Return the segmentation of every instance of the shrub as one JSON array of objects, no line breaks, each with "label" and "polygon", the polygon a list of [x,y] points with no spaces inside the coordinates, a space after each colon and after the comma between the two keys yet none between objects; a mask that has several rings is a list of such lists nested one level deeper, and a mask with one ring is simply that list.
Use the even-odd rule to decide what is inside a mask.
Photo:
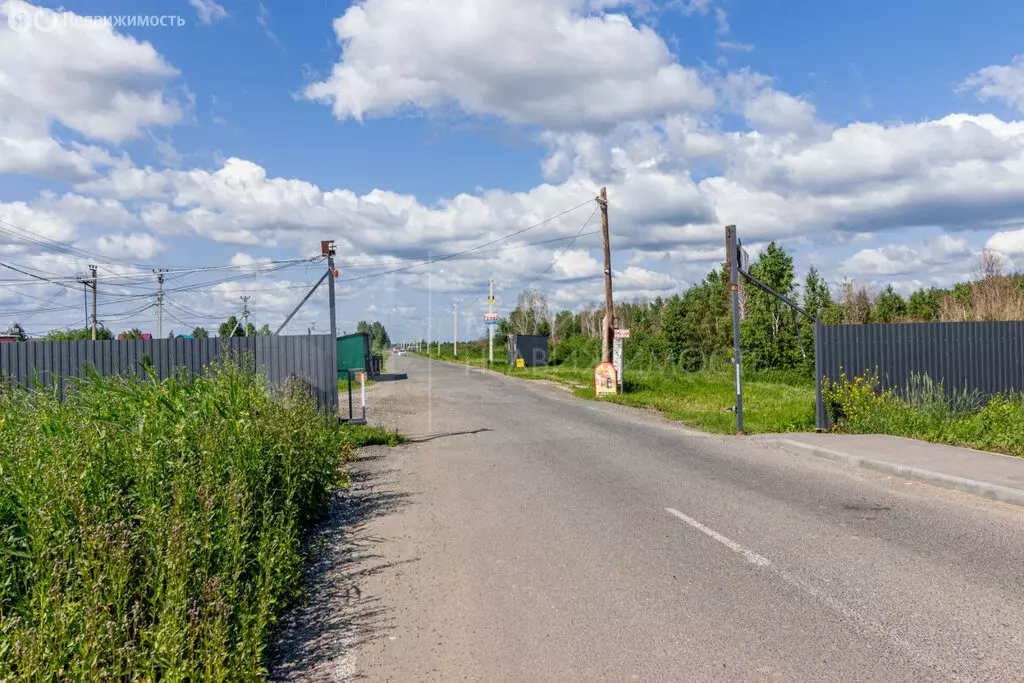
[{"label": "shrub", "polygon": [[912,377],[906,388],[904,399],[898,398],[892,390],[882,390],[875,376],[857,377],[851,381],[843,374],[837,382],[824,382],[823,393],[835,431],[850,433],[874,433],[896,435],[1020,456],[1024,456],[1024,400],[1018,395],[985,397],[978,392],[946,392],[941,385],[924,376]]},{"label": "shrub", "polygon": [[264,647],[278,611],[300,591],[301,532],[326,513],[332,488],[345,480],[340,467],[348,450],[342,428],[318,412],[301,390],[272,393],[261,376],[245,373],[230,363],[213,368],[208,376],[167,380],[93,377],[73,390],[63,404],[51,394],[10,388],[0,396],[0,680],[117,679],[216,680],[255,678],[262,673]]}]

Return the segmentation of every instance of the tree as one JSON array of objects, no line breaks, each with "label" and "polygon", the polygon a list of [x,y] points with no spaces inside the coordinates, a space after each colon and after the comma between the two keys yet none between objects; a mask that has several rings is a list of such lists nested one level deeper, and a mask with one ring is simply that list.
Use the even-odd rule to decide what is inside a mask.
[{"label": "tree", "polygon": [[[743,349],[753,368],[788,368],[796,366],[800,358],[795,316],[790,308],[767,293],[753,287],[748,287],[748,314],[742,325]],[[780,294],[792,299],[795,288],[794,260],[772,240],[750,269],[751,274]]]},{"label": "tree", "polygon": [[246,323],[244,335],[240,336],[251,337],[256,336],[257,333],[257,329],[254,324],[250,322],[251,323]]},{"label": "tree", "polygon": [[508,317],[515,334],[532,335],[546,335],[550,333],[550,326],[548,320],[548,305],[546,296],[540,290],[525,290],[518,295],[516,307]]},{"label": "tree", "polygon": [[132,328],[132,329],[123,331],[119,336],[120,339],[127,340],[137,340],[142,339],[143,332],[137,328]]},{"label": "tree", "polygon": [[910,295],[907,307],[907,314],[912,318],[919,321],[930,322],[939,320],[942,307],[942,299],[945,291],[934,288],[916,290]]},{"label": "tree", "polygon": [[240,325],[236,316],[232,315],[223,323],[218,327],[218,337],[241,337],[245,336],[245,331],[242,325]]},{"label": "tree", "polygon": [[22,342],[27,340],[27,335],[19,322],[13,322],[8,328],[5,333],[8,336],[15,337],[16,341]]},{"label": "tree", "polygon": [[191,334],[193,338],[198,339],[205,339],[209,338],[209,332],[205,328],[201,327],[197,327],[193,329]]},{"label": "tree", "polygon": [[262,327],[256,331],[257,336],[271,336],[272,332],[269,325],[265,323]]},{"label": "tree", "polygon": [[828,286],[816,268],[811,266],[806,277],[803,296],[803,307],[810,314],[826,324],[838,324],[841,320],[841,312],[832,297]]},{"label": "tree", "polygon": [[895,322],[906,316],[907,310],[907,306],[902,296],[896,292],[890,283],[877,297],[875,303],[875,315],[878,321],[882,323],[890,323]]},{"label": "tree", "polygon": [[[73,341],[92,340],[92,334],[91,327],[83,327],[83,328],[68,330],[55,330],[50,332],[43,336],[43,341]],[[103,327],[97,327],[96,340],[109,340],[113,339],[113,334],[107,329]]]}]

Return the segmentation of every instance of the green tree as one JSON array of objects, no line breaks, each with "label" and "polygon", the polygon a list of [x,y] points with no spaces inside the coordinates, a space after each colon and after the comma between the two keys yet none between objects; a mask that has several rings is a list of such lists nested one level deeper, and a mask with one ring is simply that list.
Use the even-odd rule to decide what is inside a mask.
[{"label": "green tree", "polygon": [[[43,341],[73,341],[92,340],[92,334],[91,327],[86,327],[82,328],[69,330],[55,330],[50,332],[43,336]],[[113,334],[106,328],[98,326],[96,340],[109,340],[113,339]]]},{"label": "green tree", "polygon": [[142,339],[143,332],[138,328],[132,328],[132,329],[123,331],[119,336],[120,339],[127,340],[137,340]]},{"label": "green tree", "polygon": [[257,336],[271,336],[272,332],[269,325],[265,323],[262,327],[261,327],[256,331]]},{"label": "green tree", "polygon": [[239,322],[236,316],[232,315],[223,323],[218,327],[218,337],[241,337],[245,336],[245,329]]},{"label": "green tree", "polygon": [[806,311],[826,324],[840,324],[842,317],[841,311],[833,299],[828,286],[816,268],[811,266],[806,277],[803,295],[803,306]]},{"label": "green tree", "polygon": [[245,324],[245,332],[243,336],[248,337],[252,337],[257,335],[257,329],[253,323],[250,322]]},{"label": "green tree", "polygon": [[205,328],[201,327],[197,327],[193,329],[191,334],[193,338],[198,339],[205,339],[209,338],[209,332]]},{"label": "green tree", "polygon": [[877,297],[875,303],[875,316],[878,321],[882,323],[890,323],[895,322],[906,316],[907,312],[907,305],[902,296],[896,292],[890,283]]},{"label": "green tree", "polygon": [[907,315],[916,320],[926,322],[939,321],[942,297],[948,292],[934,288],[916,290],[910,295],[907,307]]},{"label": "green tree", "polygon": [[[801,359],[794,313],[790,308],[770,295],[754,287],[747,287],[747,317],[743,322],[741,332],[745,359],[749,358],[750,367],[754,369],[795,367]],[[794,259],[773,241],[750,268],[751,274],[780,294],[792,299],[795,288]]]},{"label": "green tree", "polygon": [[27,340],[27,335],[19,322],[13,322],[8,328],[5,333],[8,336],[15,337],[16,340],[22,342]]}]

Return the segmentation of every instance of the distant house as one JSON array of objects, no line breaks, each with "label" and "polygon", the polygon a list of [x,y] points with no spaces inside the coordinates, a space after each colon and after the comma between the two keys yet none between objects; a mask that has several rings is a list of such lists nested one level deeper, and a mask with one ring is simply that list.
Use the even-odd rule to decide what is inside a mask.
[{"label": "distant house", "polygon": [[0,335],[0,343],[7,342],[17,342],[18,338],[14,336],[6,335]]},{"label": "distant house", "polygon": [[[152,334],[148,333],[143,333],[140,337],[141,340],[152,340],[153,338]],[[125,336],[122,334],[118,334],[117,340],[122,341],[120,340],[125,340]]]}]

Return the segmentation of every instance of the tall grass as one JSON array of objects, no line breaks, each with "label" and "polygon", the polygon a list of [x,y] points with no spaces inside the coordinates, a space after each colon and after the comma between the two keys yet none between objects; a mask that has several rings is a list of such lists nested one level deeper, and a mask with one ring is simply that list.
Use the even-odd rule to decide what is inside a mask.
[{"label": "tall grass", "polygon": [[345,480],[341,466],[353,439],[296,390],[275,395],[261,378],[226,362],[202,377],[166,380],[91,377],[61,403],[52,394],[5,387],[0,396],[0,680],[74,680],[97,679],[231,680],[257,677],[262,673],[264,646],[279,610],[300,592],[301,532],[326,513],[332,488]]},{"label": "tall grass", "polygon": [[1024,457],[1024,399],[1019,395],[1001,395],[986,397],[977,392],[950,391],[923,375],[913,376],[901,395],[890,389],[882,389],[876,376],[847,377],[843,374],[837,381],[825,383],[823,392],[835,430],[847,433],[874,433],[908,437]]}]

